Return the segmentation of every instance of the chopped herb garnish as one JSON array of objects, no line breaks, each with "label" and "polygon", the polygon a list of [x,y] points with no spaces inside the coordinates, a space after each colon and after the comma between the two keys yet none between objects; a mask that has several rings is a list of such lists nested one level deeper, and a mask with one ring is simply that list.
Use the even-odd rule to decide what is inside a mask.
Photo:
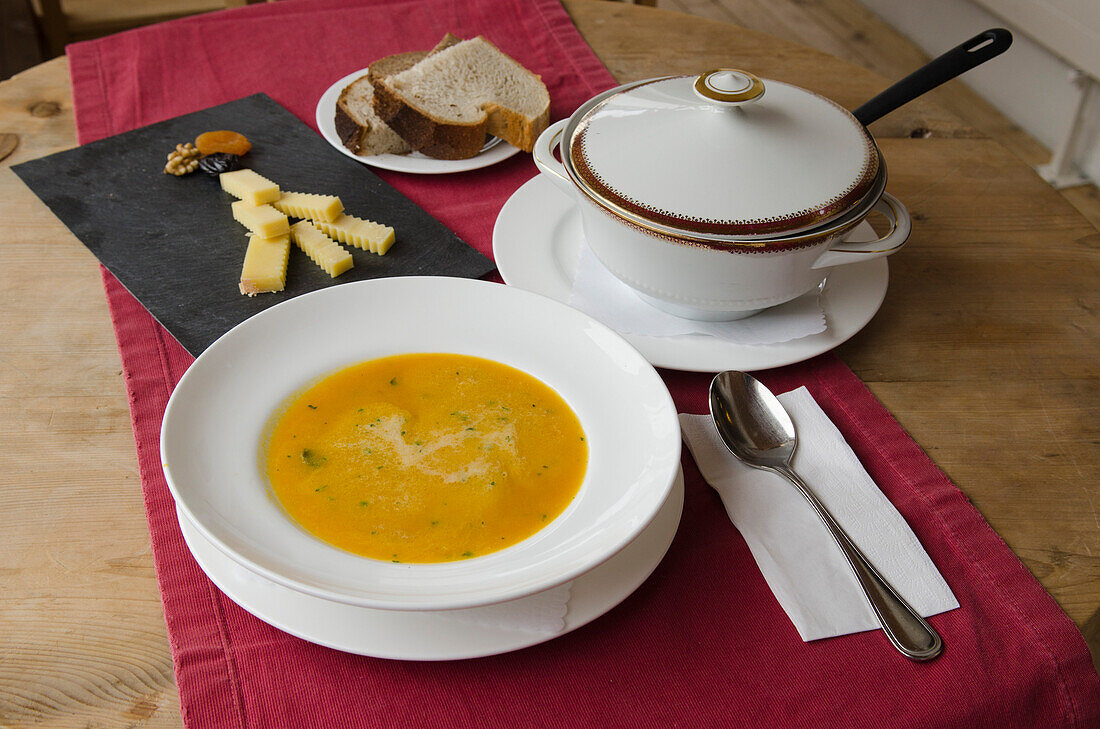
[{"label": "chopped herb garnish", "polygon": [[311,449],[303,449],[301,453],[302,460],[309,466],[314,468],[319,467],[327,460],[325,457],[321,456]]},{"label": "chopped herb garnish", "polygon": [[317,406],[311,404],[307,404],[307,407],[311,409],[316,410],[317,408]]},{"label": "chopped herb garnish", "polygon": [[396,376],[389,381],[390,386],[391,385],[396,385],[397,383],[397,381]]}]

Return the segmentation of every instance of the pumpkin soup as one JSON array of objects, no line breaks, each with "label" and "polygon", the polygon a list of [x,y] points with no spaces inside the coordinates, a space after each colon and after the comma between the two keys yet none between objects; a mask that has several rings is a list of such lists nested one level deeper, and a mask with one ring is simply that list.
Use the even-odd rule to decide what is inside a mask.
[{"label": "pumpkin soup", "polygon": [[530,537],[561,513],[577,493],[586,471],[588,448],[578,418],[560,396],[534,377],[501,363],[464,355],[430,353],[393,356],[361,363],[333,373],[295,397],[274,422],[264,457],[272,491],[287,513],[307,531],[338,548],[373,558],[401,562],[446,562],[488,554]]}]

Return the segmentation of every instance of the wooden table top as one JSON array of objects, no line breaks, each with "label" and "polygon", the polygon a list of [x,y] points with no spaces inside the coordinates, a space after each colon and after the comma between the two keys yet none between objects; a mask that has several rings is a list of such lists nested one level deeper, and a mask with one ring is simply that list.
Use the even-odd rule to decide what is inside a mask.
[{"label": "wooden table top", "polygon": [[[1096,656],[1100,623],[1100,503],[1097,292],[1100,233],[1013,155],[923,99],[872,125],[892,173],[888,189],[908,205],[914,218],[911,242],[890,263],[891,285],[882,309],[868,327],[839,349],[839,354],[968,497],[1090,640]],[[60,57],[0,83],[0,154],[8,135],[18,135],[16,150],[0,162],[0,361],[0,516],[0,548],[6,559],[0,567],[0,726],[180,726],[180,716],[143,507],[122,372],[95,258],[7,168],[76,145],[66,60]],[[620,82],[731,65],[814,89],[852,109],[888,84],[884,78],[824,54],[736,27],[661,10],[616,3],[565,0],[566,7],[590,45]]]}]

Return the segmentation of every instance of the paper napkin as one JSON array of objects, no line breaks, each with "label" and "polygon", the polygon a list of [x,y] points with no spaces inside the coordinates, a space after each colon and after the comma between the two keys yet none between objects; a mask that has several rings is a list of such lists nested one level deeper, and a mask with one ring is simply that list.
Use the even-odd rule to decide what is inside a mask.
[{"label": "paper napkin", "polygon": [[[718,492],[733,523],[742,534],[773,593],[805,641],[875,629],[880,627],[839,547],[804,498],[782,476],[743,465],[725,447],[710,416],[680,414],[683,436],[705,480]],[[880,573],[917,612],[926,617],[959,607],[957,600],[906,522],[875,484],[834,425],[804,387],[778,396],[794,423],[799,443],[792,465]]]},{"label": "paper napkin", "polygon": [[471,608],[445,611],[445,615],[461,622],[473,623],[490,627],[553,635],[563,631],[571,593],[572,581],[563,585],[532,595],[501,603]]}]

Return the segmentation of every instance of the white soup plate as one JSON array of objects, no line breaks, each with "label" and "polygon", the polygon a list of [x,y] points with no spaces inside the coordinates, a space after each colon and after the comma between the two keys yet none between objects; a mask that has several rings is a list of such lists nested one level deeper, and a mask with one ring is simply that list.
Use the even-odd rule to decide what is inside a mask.
[{"label": "white soup plate", "polygon": [[[570,307],[536,294],[489,282],[447,277],[401,277],[349,283],[305,294],[277,305],[241,323],[211,345],[186,372],[169,400],[162,425],[161,452],[165,476],[179,509],[205,538],[240,565],[281,585],[311,595],[369,608],[406,610],[435,610],[492,604],[546,590],[589,571],[622,549],[649,524],[667,497],[679,466],[681,442],[676,410],[664,382],[648,362],[616,333]],[[486,358],[520,369],[554,389],[577,414],[589,445],[588,468],[577,496],[560,516],[530,538],[498,552],[462,561],[433,564],[392,563],[350,554],[313,537],[290,519],[271,494],[262,464],[265,433],[281,404],[321,378],[346,366],[385,356],[420,352],[445,352]]]}]

